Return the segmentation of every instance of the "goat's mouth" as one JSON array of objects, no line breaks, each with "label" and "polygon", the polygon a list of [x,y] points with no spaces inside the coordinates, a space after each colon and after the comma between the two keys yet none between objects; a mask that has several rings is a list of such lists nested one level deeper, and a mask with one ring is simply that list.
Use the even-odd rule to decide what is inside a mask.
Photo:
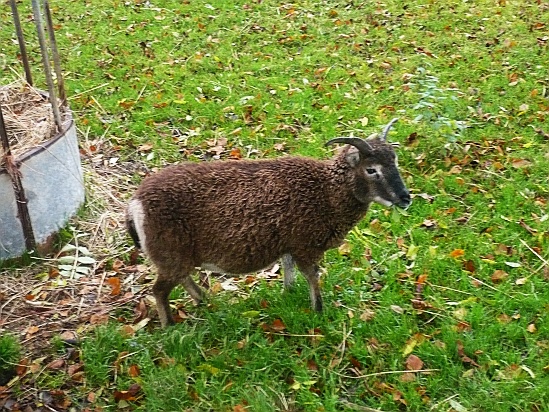
[{"label": "goat's mouth", "polygon": [[395,200],[396,199],[389,200],[379,197],[374,198],[373,201],[386,207],[391,207],[395,206],[405,210],[408,209],[412,202],[411,198],[409,194],[404,194],[399,197]]},{"label": "goat's mouth", "polygon": [[409,208],[412,203],[412,200],[410,195],[408,194],[403,194],[405,195],[401,195],[397,202],[395,202],[395,205],[400,208],[405,210]]}]

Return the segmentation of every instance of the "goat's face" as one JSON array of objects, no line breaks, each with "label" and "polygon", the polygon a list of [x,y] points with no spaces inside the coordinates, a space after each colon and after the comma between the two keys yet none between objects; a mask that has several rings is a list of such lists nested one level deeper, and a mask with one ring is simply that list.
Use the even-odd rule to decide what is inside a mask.
[{"label": "goat's face", "polygon": [[405,209],[411,204],[411,199],[409,191],[407,190],[398,169],[398,159],[395,153],[393,146],[380,139],[370,139],[367,141],[371,151],[365,153],[354,147],[350,147],[345,155],[346,160],[353,169],[356,177],[355,195],[360,202],[367,204],[374,202],[389,207],[395,205]]},{"label": "goat's face", "polygon": [[393,119],[385,128],[380,137],[365,140],[355,137],[341,137],[330,140],[327,144],[338,143],[345,143],[349,144],[342,154],[345,160],[355,173],[355,181],[354,196],[362,203],[367,205],[372,202],[376,202],[385,206],[391,206],[396,205],[402,208],[407,208],[411,203],[410,193],[405,186],[398,170],[398,159],[392,145],[386,142],[386,137],[391,126],[398,119]]}]

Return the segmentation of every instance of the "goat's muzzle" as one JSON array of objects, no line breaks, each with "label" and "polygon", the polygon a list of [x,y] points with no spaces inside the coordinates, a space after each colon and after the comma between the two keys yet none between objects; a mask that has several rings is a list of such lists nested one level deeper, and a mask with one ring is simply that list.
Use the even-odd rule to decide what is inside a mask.
[{"label": "goat's muzzle", "polygon": [[410,194],[407,192],[405,193],[400,195],[399,200],[396,204],[399,207],[405,210],[411,205],[412,201]]}]

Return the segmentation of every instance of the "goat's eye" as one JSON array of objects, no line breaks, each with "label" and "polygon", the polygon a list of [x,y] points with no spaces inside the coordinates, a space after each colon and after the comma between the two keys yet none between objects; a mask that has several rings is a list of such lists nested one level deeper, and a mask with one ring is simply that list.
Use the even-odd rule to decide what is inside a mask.
[{"label": "goat's eye", "polygon": [[366,171],[368,174],[372,175],[377,173],[376,169],[372,168],[367,168]]}]

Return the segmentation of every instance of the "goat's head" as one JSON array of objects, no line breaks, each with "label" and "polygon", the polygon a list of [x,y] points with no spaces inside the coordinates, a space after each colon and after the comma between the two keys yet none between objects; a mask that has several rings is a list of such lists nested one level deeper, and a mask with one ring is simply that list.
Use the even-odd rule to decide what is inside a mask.
[{"label": "goat's head", "polygon": [[390,128],[398,119],[394,118],[385,128],[380,136],[367,139],[363,139],[355,137],[340,137],[330,140],[325,144],[342,143],[350,145],[343,153],[345,160],[354,170],[356,177],[356,183],[355,195],[360,202],[368,204],[373,201],[386,206],[396,205],[402,208],[407,208],[411,203],[411,197],[399,173],[397,159],[393,145],[387,143],[386,138]]}]

